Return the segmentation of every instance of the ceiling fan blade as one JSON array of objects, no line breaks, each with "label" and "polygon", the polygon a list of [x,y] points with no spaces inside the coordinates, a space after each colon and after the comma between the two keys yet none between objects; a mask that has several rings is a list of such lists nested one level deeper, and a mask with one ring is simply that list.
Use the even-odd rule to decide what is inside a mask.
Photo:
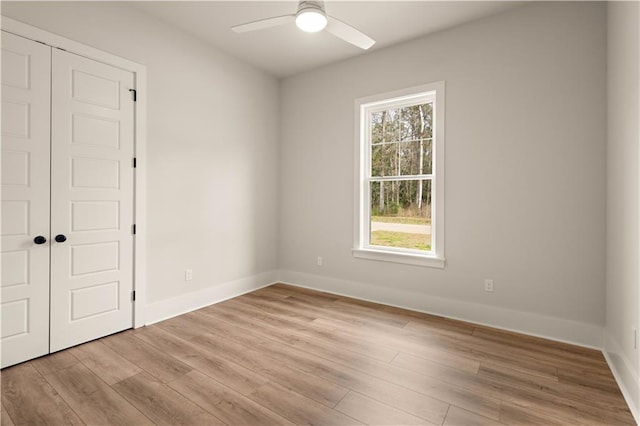
[{"label": "ceiling fan blade", "polygon": [[326,30],[336,36],[362,49],[368,49],[375,44],[375,41],[363,33],[351,26],[331,16],[327,16],[328,22]]},{"label": "ceiling fan blade", "polygon": [[237,33],[241,33],[259,30],[286,24],[295,21],[295,15],[291,14],[292,15],[287,15],[269,18],[238,25],[231,27],[232,30]]}]

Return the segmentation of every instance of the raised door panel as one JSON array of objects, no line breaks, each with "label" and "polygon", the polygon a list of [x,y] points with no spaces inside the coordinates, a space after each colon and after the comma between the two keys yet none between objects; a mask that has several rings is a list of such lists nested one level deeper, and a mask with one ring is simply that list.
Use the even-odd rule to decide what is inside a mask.
[{"label": "raised door panel", "polygon": [[40,245],[34,244],[34,237],[40,235],[49,240],[50,142],[50,72],[51,48],[3,31],[1,56],[2,70],[2,167],[1,179],[2,189],[1,214],[1,275],[0,330],[1,364],[2,368],[49,353],[49,241]]},{"label": "raised door panel", "polygon": [[62,51],[54,50],[52,61],[52,214],[51,218],[52,236],[63,234],[68,238],[63,242],[52,242],[51,295],[51,352],[132,327],[133,314],[131,295],[133,287],[133,238],[131,231],[133,220],[133,103],[129,91],[133,86],[133,74],[129,72]]}]

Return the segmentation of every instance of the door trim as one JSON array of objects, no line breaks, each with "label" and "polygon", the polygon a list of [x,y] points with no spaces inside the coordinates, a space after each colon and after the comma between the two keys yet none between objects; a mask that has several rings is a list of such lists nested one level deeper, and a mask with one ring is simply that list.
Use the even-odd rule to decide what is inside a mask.
[{"label": "door trim", "polygon": [[72,53],[134,73],[134,84],[136,92],[136,100],[134,114],[134,153],[137,163],[134,172],[134,222],[136,226],[136,233],[134,238],[133,263],[134,272],[133,285],[136,296],[133,306],[133,328],[138,328],[145,325],[146,283],[146,212],[147,197],[146,190],[146,155],[147,71],[146,66],[83,44],[7,17],[1,16],[1,22],[2,30],[12,34],[46,44],[55,48],[60,48]]}]

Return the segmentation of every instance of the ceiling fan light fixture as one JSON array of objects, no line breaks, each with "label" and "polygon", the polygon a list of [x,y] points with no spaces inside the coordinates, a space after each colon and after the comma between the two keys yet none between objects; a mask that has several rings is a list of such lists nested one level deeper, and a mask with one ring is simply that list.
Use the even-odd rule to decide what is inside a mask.
[{"label": "ceiling fan light fixture", "polygon": [[282,25],[288,24],[295,21],[298,28],[303,31],[313,33],[324,30],[340,39],[345,41],[364,50],[368,49],[375,44],[375,41],[354,27],[330,15],[326,14],[323,0],[299,0],[296,13],[268,18],[233,26],[232,30],[237,33],[242,33],[265,29]]},{"label": "ceiling fan light fixture", "polygon": [[301,11],[297,13],[296,18],[296,24],[299,29],[303,31],[313,33],[318,32],[322,30],[326,27],[327,23],[327,19],[325,15],[320,11],[314,8],[309,8]]}]

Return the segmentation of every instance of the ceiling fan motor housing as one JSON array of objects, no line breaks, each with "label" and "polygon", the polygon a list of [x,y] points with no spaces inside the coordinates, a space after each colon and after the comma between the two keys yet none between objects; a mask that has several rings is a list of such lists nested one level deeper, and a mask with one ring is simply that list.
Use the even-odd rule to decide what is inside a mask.
[{"label": "ceiling fan motor housing", "polygon": [[296,15],[298,15],[302,12],[308,10],[312,10],[317,11],[325,15],[326,15],[324,8],[324,1],[320,0],[302,0],[299,2],[298,9]]}]

